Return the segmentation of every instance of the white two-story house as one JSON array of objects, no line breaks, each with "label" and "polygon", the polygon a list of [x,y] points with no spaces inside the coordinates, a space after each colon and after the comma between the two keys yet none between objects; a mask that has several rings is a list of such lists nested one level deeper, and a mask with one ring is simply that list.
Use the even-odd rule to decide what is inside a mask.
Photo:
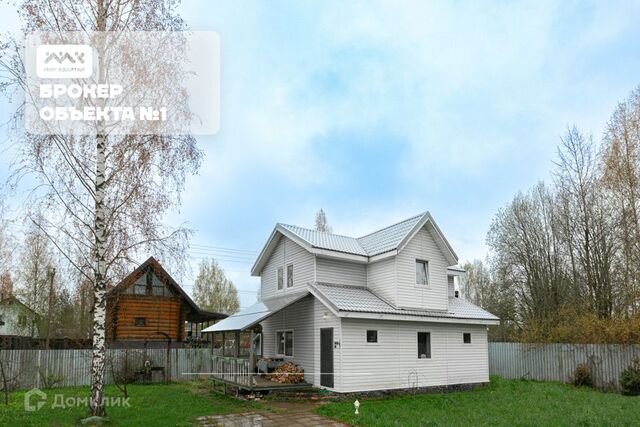
[{"label": "white two-story house", "polygon": [[262,356],[289,359],[303,368],[307,383],[339,392],[348,392],[423,387],[468,385],[489,382],[488,361],[487,326],[500,323],[497,317],[459,297],[454,289],[454,276],[464,274],[454,267],[459,259],[430,214],[426,212],[358,238],[339,235],[283,224],[276,225],[252,268],[252,275],[261,277],[261,302],[212,326],[205,331],[249,330],[259,324],[262,331]]}]

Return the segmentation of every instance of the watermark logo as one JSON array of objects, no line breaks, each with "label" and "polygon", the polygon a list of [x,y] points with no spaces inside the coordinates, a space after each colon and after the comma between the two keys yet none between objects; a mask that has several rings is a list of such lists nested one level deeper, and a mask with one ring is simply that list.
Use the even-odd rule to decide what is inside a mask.
[{"label": "watermark logo", "polygon": [[44,406],[47,399],[47,394],[39,389],[35,388],[25,393],[24,400],[24,410],[27,412],[34,412],[40,410]]},{"label": "watermark logo", "polygon": [[57,44],[53,45],[45,44],[37,47],[36,56],[36,73],[39,78],[57,79],[60,78],[87,78],[91,76],[93,69],[93,52],[91,46],[84,44]]},{"label": "watermark logo", "polygon": [[[47,404],[47,408],[56,409],[65,409],[77,407],[87,407],[91,401],[88,396],[66,396],[61,393],[54,394],[52,399],[44,392],[38,388],[34,388],[25,393],[24,400],[24,408],[25,412],[37,412]],[[116,396],[109,397],[105,396],[102,401],[102,404],[107,407],[119,407],[130,408],[131,404],[128,397]]]}]

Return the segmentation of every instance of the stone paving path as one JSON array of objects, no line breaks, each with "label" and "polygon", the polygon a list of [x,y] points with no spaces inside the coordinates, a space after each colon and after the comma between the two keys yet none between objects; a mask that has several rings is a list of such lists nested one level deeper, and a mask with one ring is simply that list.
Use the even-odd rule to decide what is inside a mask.
[{"label": "stone paving path", "polygon": [[266,412],[249,412],[246,413],[222,415],[199,417],[198,420],[203,427],[212,427],[216,426],[231,427],[248,427],[261,426],[265,427],[288,426],[323,427],[327,426],[340,427],[345,427],[345,425],[319,415],[310,413],[279,414]]},{"label": "stone paving path", "polygon": [[257,427],[262,426],[266,427],[287,426],[322,427],[347,427],[347,425],[338,422],[321,416],[311,412],[320,404],[316,402],[283,402],[271,401],[266,404],[274,411],[257,411],[235,414],[204,416],[197,419],[201,426],[206,427],[222,426],[225,427]]}]

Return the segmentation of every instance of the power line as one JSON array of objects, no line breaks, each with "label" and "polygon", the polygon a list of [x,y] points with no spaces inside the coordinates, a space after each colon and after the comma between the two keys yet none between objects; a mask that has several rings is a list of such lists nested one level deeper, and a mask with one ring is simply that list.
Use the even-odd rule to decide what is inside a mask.
[{"label": "power line", "polygon": [[253,256],[257,254],[257,251],[253,250],[249,250],[232,248],[218,246],[198,244],[193,243],[189,245],[196,249],[207,251],[215,251],[228,252],[240,254],[245,255],[251,255]]},{"label": "power line", "polygon": [[253,261],[254,257],[248,256],[238,256],[232,255],[225,253],[211,253],[203,252],[195,250],[188,250],[189,253],[200,256],[205,256],[218,257],[222,258],[223,257],[227,259],[232,259],[249,261]]}]

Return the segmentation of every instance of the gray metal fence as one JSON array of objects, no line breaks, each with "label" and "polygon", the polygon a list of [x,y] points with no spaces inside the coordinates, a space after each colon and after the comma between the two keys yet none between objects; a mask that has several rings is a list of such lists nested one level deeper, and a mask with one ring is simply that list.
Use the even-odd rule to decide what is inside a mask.
[{"label": "gray metal fence", "polygon": [[[48,383],[55,382],[55,387],[89,385],[91,380],[91,349],[57,350],[39,350],[0,350],[0,359],[7,378],[13,383],[13,387],[23,389],[35,387],[44,388]],[[181,349],[169,350],[169,364],[167,364],[167,349],[107,349],[106,383],[113,383],[112,372],[122,365],[127,357],[130,364],[132,360],[143,365],[140,361],[149,360],[152,367],[163,367],[170,366],[170,379],[176,381],[197,379],[200,374],[212,372],[212,364],[211,349],[207,348],[199,349]],[[160,380],[164,377],[160,371],[160,375],[154,375],[155,380]]]},{"label": "gray metal fence", "polygon": [[640,358],[640,345],[590,344],[538,344],[516,343],[489,343],[489,370],[491,375],[496,375],[510,379],[523,378],[544,381],[551,381],[570,382],[577,366],[582,363],[586,363],[590,367],[593,380],[597,388],[620,390],[619,381],[620,373],[633,363],[634,358]]}]

